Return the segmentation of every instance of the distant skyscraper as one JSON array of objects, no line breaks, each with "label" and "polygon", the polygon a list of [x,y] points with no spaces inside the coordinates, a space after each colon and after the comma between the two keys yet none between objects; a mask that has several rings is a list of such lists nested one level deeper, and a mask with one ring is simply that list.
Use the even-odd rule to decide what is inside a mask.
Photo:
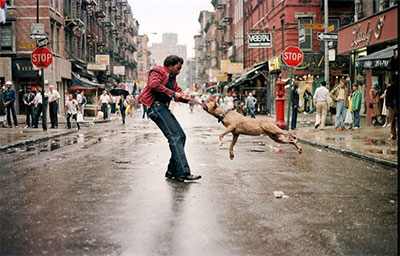
[{"label": "distant skyscraper", "polygon": [[148,48],[151,53],[151,57],[150,58],[154,60],[154,65],[163,65],[164,60],[167,56],[172,55],[177,55],[183,58],[185,63],[182,68],[181,73],[178,77],[178,81],[180,84],[180,86],[188,86],[189,84],[188,76],[187,59],[187,45],[181,45],[177,44],[178,40],[178,34],[174,33],[163,33],[162,36],[162,43],[153,43],[151,47]]}]

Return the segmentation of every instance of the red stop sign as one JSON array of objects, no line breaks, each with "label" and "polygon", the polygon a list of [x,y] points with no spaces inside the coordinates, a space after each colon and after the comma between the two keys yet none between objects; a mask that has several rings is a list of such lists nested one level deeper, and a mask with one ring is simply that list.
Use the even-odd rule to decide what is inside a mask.
[{"label": "red stop sign", "polygon": [[38,68],[47,68],[53,61],[53,55],[51,51],[50,51],[46,48],[37,48],[32,52],[31,56],[31,60],[32,64],[36,66]]},{"label": "red stop sign", "polygon": [[303,57],[304,55],[302,51],[297,47],[293,46],[289,46],[283,51],[282,55],[282,59],[287,65],[288,66],[293,66],[295,67],[299,65],[303,62]]}]

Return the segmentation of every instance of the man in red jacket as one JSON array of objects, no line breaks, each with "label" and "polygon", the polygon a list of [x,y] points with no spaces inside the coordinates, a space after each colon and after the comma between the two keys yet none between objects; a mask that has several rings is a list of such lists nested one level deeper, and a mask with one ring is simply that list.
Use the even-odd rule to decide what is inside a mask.
[{"label": "man in red jacket", "polygon": [[169,179],[174,179],[181,182],[188,180],[196,180],[201,178],[201,176],[191,174],[187,159],[184,150],[186,136],[182,128],[174,116],[169,109],[169,104],[172,99],[176,101],[186,103],[191,99],[182,93],[182,89],[176,84],[176,77],[180,72],[183,63],[183,59],[175,55],[169,55],[164,61],[164,66],[157,66],[150,70],[147,85],[139,97],[139,102],[149,108],[148,113],[150,119],[154,121],[161,130],[168,141],[171,153],[171,156],[165,176]]}]

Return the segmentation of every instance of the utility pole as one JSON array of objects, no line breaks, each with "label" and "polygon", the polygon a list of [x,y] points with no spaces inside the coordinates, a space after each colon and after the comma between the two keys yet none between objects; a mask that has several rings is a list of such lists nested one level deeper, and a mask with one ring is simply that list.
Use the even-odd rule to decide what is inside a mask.
[{"label": "utility pole", "polygon": [[[39,81],[40,79],[40,83],[42,88],[41,92],[42,100],[42,127],[43,131],[46,131],[47,129],[47,117],[46,119],[47,111],[47,98],[45,98],[44,78],[44,70],[42,67],[38,72],[38,76],[37,80]],[[39,23],[39,0],[37,0],[37,13],[36,23]]]},{"label": "utility pole", "polygon": [[[325,79],[327,86],[328,89],[330,84],[329,81],[329,56],[328,41],[324,41],[325,57]],[[324,32],[327,33],[328,31],[329,22],[328,7],[328,0],[324,0],[324,28],[325,26]]]},{"label": "utility pole", "polygon": [[246,49],[245,44],[246,40],[245,31],[245,0],[242,0],[242,8],[243,14],[241,15],[243,15],[242,19],[243,25],[243,70],[245,70],[246,66]]}]

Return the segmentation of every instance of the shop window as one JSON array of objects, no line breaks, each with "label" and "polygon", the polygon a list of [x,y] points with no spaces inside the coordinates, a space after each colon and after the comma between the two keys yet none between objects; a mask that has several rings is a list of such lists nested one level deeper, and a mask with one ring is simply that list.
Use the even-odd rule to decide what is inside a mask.
[{"label": "shop window", "polygon": [[13,40],[12,25],[10,24],[5,24],[1,26],[0,27],[0,51],[10,51],[12,50]]},{"label": "shop window", "polygon": [[[312,50],[312,30],[310,29],[305,29],[305,41],[301,43],[299,43],[299,48],[301,48],[303,50]],[[312,18],[306,17],[308,18],[298,18],[298,29],[301,30],[299,29],[305,25],[303,24],[312,24]]]}]

